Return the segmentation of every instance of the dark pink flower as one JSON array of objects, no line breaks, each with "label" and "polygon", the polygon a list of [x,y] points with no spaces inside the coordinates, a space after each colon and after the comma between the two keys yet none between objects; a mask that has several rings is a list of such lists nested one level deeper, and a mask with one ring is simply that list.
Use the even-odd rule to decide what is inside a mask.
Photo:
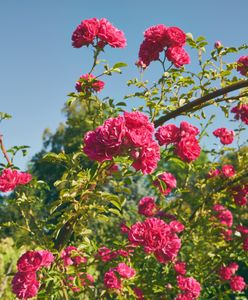
[{"label": "dark pink flower", "polygon": [[184,46],[186,42],[186,35],[180,28],[176,27],[168,27],[165,33],[166,46],[169,47],[179,46],[180,47]]},{"label": "dark pink flower", "polygon": [[105,273],[104,276],[104,284],[107,289],[114,289],[121,290],[122,286],[121,285],[121,280],[118,278],[113,269],[111,269]]},{"label": "dark pink flower", "polygon": [[194,137],[200,133],[199,129],[191,124],[185,121],[181,122],[180,125],[179,132],[180,138],[190,137],[194,136]]},{"label": "dark pink flower", "polygon": [[150,174],[156,169],[158,161],[159,161],[160,157],[160,148],[156,141],[152,140],[151,140],[149,144],[143,146],[140,151],[139,156],[133,163],[132,165],[137,171],[141,170],[143,174]]},{"label": "dark pink flower", "polygon": [[144,296],[143,292],[140,288],[136,287],[133,289],[133,290],[135,294],[137,300],[144,300],[145,299]]},{"label": "dark pink flower", "polygon": [[91,18],[93,19],[83,20],[81,23],[76,29],[73,33],[72,38],[72,43],[73,47],[78,48],[82,47],[82,46],[86,45],[86,46],[93,43],[93,41],[98,33],[99,29],[99,20],[95,18]]},{"label": "dark pink flower", "polygon": [[36,273],[34,272],[17,272],[13,278],[12,283],[12,290],[15,295],[16,293],[17,298],[20,299],[27,299],[35,297],[37,295],[40,284],[36,279]]},{"label": "dark pink flower", "polygon": [[176,220],[174,220],[170,222],[169,225],[172,231],[173,232],[178,233],[182,232],[185,228],[185,226],[180,222]]},{"label": "dark pink flower", "polygon": [[243,241],[243,247],[244,251],[248,251],[248,237],[246,237]]},{"label": "dark pink flower", "polygon": [[221,46],[222,48],[222,43],[220,41],[216,41],[214,44],[214,48],[219,49]]},{"label": "dark pink flower", "polygon": [[43,259],[42,255],[37,251],[28,251],[25,253],[18,259],[17,264],[17,268],[19,272],[34,272],[38,270],[42,267],[42,263]]},{"label": "dark pink flower", "polygon": [[95,131],[90,131],[85,134],[84,141],[85,145],[83,149],[84,153],[87,154],[90,159],[95,160],[102,162],[107,160],[111,160],[114,156],[119,154],[120,150],[126,131],[124,118],[120,116],[116,118],[111,118],[105,121],[103,125],[98,127]]},{"label": "dark pink flower", "polygon": [[95,76],[91,74],[86,74],[81,76],[79,81],[77,81],[75,87],[78,92],[83,92],[88,93],[92,91],[99,92],[103,89],[105,84],[103,81],[99,80],[97,80]]},{"label": "dark pink flower", "polygon": [[98,251],[97,255],[103,262],[107,262],[115,258],[116,258],[117,254],[116,252],[104,246],[104,247],[99,248]]},{"label": "dark pink flower", "polygon": [[126,40],[125,36],[123,32],[112,25],[107,19],[103,18],[104,19],[100,19],[99,24],[98,38],[102,41],[114,48],[124,48],[126,45]]},{"label": "dark pink flower", "polygon": [[234,262],[232,263],[231,263],[227,266],[222,266],[219,271],[219,275],[222,280],[230,280],[231,277],[235,274],[238,269],[238,265]]},{"label": "dark pink flower", "polygon": [[136,272],[133,268],[129,267],[124,263],[119,263],[116,269],[116,270],[119,274],[121,277],[126,278],[130,278],[134,276],[135,276]]},{"label": "dark pink flower", "polygon": [[176,298],[174,299],[177,300],[193,300],[194,299],[192,295],[189,293],[185,294],[178,294]]},{"label": "dark pink flower", "polygon": [[128,238],[131,243],[136,246],[143,245],[144,241],[145,226],[144,225],[142,222],[136,222],[136,223],[132,225],[128,233]]},{"label": "dark pink flower", "polygon": [[163,46],[161,46],[161,44],[145,39],[142,43],[139,50],[139,59],[137,63],[135,64],[137,64],[143,68],[144,68],[148,67],[151,62],[159,59],[159,53],[163,50]]},{"label": "dark pink flower", "polygon": [[175,67],[180,68],[186,64],[189,64],[190,62],[190,58],[188,54],[184,49],[184,48],[177,46],[173,47],[169,47],[166,52],[166,56],[168,60],[172,62],[175,66]]},{"label": "dark pink flower", "polygon": [[186,273],[186,263],[181,261],[177,261],[174,265],[173,267],[177,274],[180,275],[185,275]]},{"label": "dark pink flower", "polygon": [[121,222],[120,227],[121,232],[125,234],[129,232],[130,228],[124,223],[122,223]]},{"label": "dark pink flower", "polygon": [[241,235],[246,236],[248,235],[248,227],[242,225],[238,225],[236,228],[236,232],[237,231],[241,233]]},{"label": "dark pink flower", "polygon": [[232,240],[232,233],[233,233],[231,229],[223,229],[222,232],[223,235],[225,240],[228,241]]},{"label": "dark pink flower", "polygon": [[159,44],[163,49],[165,46],[165,42],[164,42],[167,29],[166,25],[160,24],[148,28],[144,33],[145,40],[147,40],[153,43]]},{"label": "dark pink flower", "polygon": [[239,119],[247,125],[248,125],[248,104],[240,104],[236,106],[231,109],[231,112],[234,113],[235,113],[235,119],[239,120]]},{"label": "dark pink flower", "polygon": [[235,170],[233,166],[231,165],[224,165],[221,170],[221,173],[226,177],[231,177],[235,175]]},{"label": "dark pink flower", "polygon": [[243,277],[239,276],[233,276],[230,280],[230,286],[233,292],[234,291],[242,291],[246,288],[246,284]]},{"label": "dark pink flower", "polygon": [[142,197],[144,198],[140,199],[138,206],[138,210],[139,214],[143,215],[147,217],[149,217],[153,216],[156,212],[157,208],[156,206],[154,197]]},{"label": "dark pink flower", "polygon": [[247,76],[248,74],[248,56],[242,56],[238,59],[237,64],[237,71],[240,72],[241,75]]},{"label": "dark pink flower", "polygon": [[79,251],[75,246],[67,246],[61,253],[61,257],[64,263],[65,268],[66,267],[70,265],[74,265],[76,266],[80,264],[88,262],[87,261],[87,260]]},{"label": "dark pink flower", "polygon": [[28,183],[32,180],[32,178],[31,174],[24,172],[18,172],[18,184],[22,185],[26,185]]},{"label": "dark pink flower", "polygon": [[19,172],[16,170],[8,169],[4,169],[0,177],[0,191],[3,192],[7,192],[12,191],[16,187],[19,182]]},{"label": "dark pink flower", "polygon": [[233,217],[231,211],[224,207],[224,206],[218,204],[214,205],[213,210],[217,212],[216,218],[217,217],[218,221],[219,220],[221,224],[228,226],[226,227],[231,227],[233,223]]},{"label": "dark pink flower", "polygon": [[179,288],[187,294],[191,295],[192,297],[192,299],[197,299],[195,298],[199,297],[201,289],[200,283],[195,279],[192,277],[184,277],[180,275],[178,276],[177,277],[177,283]]},{"label": "dark pink flower", "polygon": [[246,185],[242,186],[237,186],[233,188],[232,189],[232,194],[234,198],[236,205],[241,206],[245,206],[247,204],[248,186]]},{"label": "dark pink flower", "polygon": [[234,135],[235,135],[233,130],[229,130],[225,128],[219,128],[215,130],[214,129],[213,133],[215,136],[220,138],[220,142],[224,145],[227,145],[232,143],[234,139]]},{"label": "dark pink flower", "polygon": [[54,260],[55,259],[53,255],[50,251],[46,250],[41,250],[37,252],[42,256],[42,260],[41,265],[43,267],[50,267],[50,266]]},{"label": "dark pink flower", "polygon": [[207,176],[208,178],[212,178],[217,176],[221,174],[219,173],[221,173],[219,169],[210,169],[210,171],[209,171]]},{"label": "dark pink flower", "polygon": [[201,148],[197,140],[194,136],[189,136],[191,137],[182,138],[177,144],[175,150],[175,152],[183,161],[190,162],[196,159],[200,156]]},{"label": "dark pink flower", "polygon": [[165,145],[169,145],[167,144],[173,143],[173,144],[177,142],[179,137],[179,129],[176,125],[172,124],[168,124],[160,127],[159,128],[155,134],[155,136],[158,141],[160,146]]},{"label": "dark pink flower", "polygon": [[[176,188],[177,184],[176,179],[172,174],[168,172],[161,173],[163,174],[158,175],[158,179],[153,182],[153,185],[159,188],[159,189],[162,194],[167,195],[172,191],[172,189]],[[165,185],[167,187],[164,187],[164,183]]]}]

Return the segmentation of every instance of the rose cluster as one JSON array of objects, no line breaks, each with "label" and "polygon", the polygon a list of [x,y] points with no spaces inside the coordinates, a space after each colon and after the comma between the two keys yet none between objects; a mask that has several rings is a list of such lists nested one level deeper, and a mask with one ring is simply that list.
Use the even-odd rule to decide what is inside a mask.
[{"label": "rose cluster", "polygon": [[216,213],[216,216],[220,223],[228,227],[231,227],[233,223],[233,216],[230,210],[229,210],[225,207],[224,206],[219,204],[215,204],[213,207],[213,209]]},{"label": "rose cluster", "polygon": [[183,161],[190,162],[198,158],[201,152],[201,148],[196,137],[199,133],[199,129],[185,121],[180,123],[179,129],[176,125],[172,124],[165,125],[160,127],[155,134],[160,146],[172,144],[176,147],[174,151]]},{"label": "rose cluster", "polygon": [[241,75],[248,76],[248,56],[242,56],[238,59],[237,64],[237,71],[239,71]]},{"label": "rose cluster", "polygon": [[246,288],[246,284],[243,277],[241,276],[236,276],[235,274],[238,270],[239,267],[237,263],[233,262],[226,266],[222,265],[219,271],[219,275],[221,279],[221,280],[228,281],[232,290],[232,291],[236,292],[237,291],[242,291]]},{"label": "rose cluster", "polygon": [[239,119],[247,125],[248,125],[248,104],[240,104],[236,106],[231,109],[231,112],[234,113],[235,113],[235,119],[239,120]]},{"label": "rose cluster", "polygon": [[90,74],[84,74],[86,75],[82,75],[78,81],[76,82],[75,89],[79,92],[89,93],[93,91],[94,92],[100,92],[104,87],[104,82],[100,80],[96,80],[94,75]]},{"label": "rose cluster", "polygon": [[160,52],[165,51],[166,58],[173,63],[175,67],[179,68],[186,64],[190,64],[190,58],[186,51],[185,51],[183,47],[186,43],[186,35],[180,28],[176,27],[167,27],[161,23],[160,25],[156,25],[149,28],[144,32],[144,40],[140,46],[139,55],[139,59],[136,64],[142,68],[146,68],[151,62],[159,59]]},{"label": "rose cluster", "polygon": [[30,174],[25,172],[21,172],[16,170],[13,170],[9,168],[3,170],[1,175],[0,178],[0,191],[3,192],[8,192],[13,190],[19,185],[24,185],[31,181],[32,178]]},{"label": "rose cluster", "polygon": [[242,225],[238,225],[236,229],[236,231],[238,231],[241,235],[241,236],[243,243],[243,247],[244,251],[248,251],[248,227],[246,227]]},{"label": "rose cluster", "polygon": [[132,165],[137,171],[141,170],[143,174],[151,174],[157,166],[157,163],[160,158],[160,151],[159,146],[153,138],[154,127],[152,123],[150,123],[147,116],[139,112],[124,112],[124,116],[119,116],[115,118],[107,119],[102,126],[97,127],[94,131],[90,131],[85,135],[84,140],[85,145],[83,149],[84,153],[91,159],[100,162],[111,160],[116,156],[124,155],[128,155],[133,161]]},{"label": "rose cluster", "polygon": [[176,178],[170,173],[169,172],[165,172],[159,175],[158,174],[158,179],[156,179],[153,183],[154,186],[158,187],[161,193],[166,196],[167,195],[172,191],[172,189],[176,188],[177,184]]},{"label": "rose cluster", "polygon": [[232,143],[234,139],[234,132],[233,130],[229,130],[225,128],[219,128],[213,131],[214,136],[218,137],[219,139],[220,137],[220,141],[223,145],[227,145]]},{"label": "rose cluster", "polygon": [[236,205],[239,206],[243,206],[247,205],[248,187],[248,185],[245,185],[241,186],[236,186],[232,188],[232,194]]},{"label": "rose cluster", "polygon": [[17,263],[17,267],[18,271],[15,275],[12,281],[12,289],[14,294],[20,299],[26,299],[34,297],[38,292],[40,286],[40,282],[36,279],[36,272],[43,267],[49,267],[52,263],[54,261],[54,257],[52,253],[47,250],[42,250],[38,251],[29,251],[23,254],[19,259]]},{"label": "rose cluster", "polygon": [[200,294],[201,290],[201,286],[199,282],[195,279],[192,277],[185,277],[180,275],[178,276],[177,277],[177,284],[179,288],[183,293],[178,295],[176,299],[174,300],[193,300],[198,298]]},{"label": "rose cluster", "polygon": [[110,261],[119,257],[128,257],[133,251],[133,249],[121,249],[115,250],[109,249],[109,248],[104,246],[104,247],[99,248],[96,257],[100,259],[102,262],[106,262]]},{"label": "rose cluster", "polygon": [[221,169],[211,169],[208,173],[208,178],[211,178],[221,175],[225,177],[233,177],[235,174],[235,170],[233,166],[231,165],[223,165]]},{"label": "rose cluster", "polygon": [[104,284],[107,289],[111,289],[120,290],[122,289],[122,280],[129,279],[135,276],[136,272],[134,269],[128,266],[124,263],[119,263],[117,267],[113,268],[112,268],[104,274]]},{"label": "rose cluster", "polygon": [[84,20],[78,25],[72,36],[72,44],[74,48],[79,48],[83,46],[87,46],[91,44],[99,48],[103,48],[107,44],[114,48],[124,48],[126,45],[126,39],[123,32],[118,29],[111,24],[107,19],[103,18],[102,19],[92,18],[93,19]]},{"label": "rose cluster", "polygon": [[77,266],[83,263],[85,263],[87,262],[87,258],[83,256],[75,246],[68,246],[68,247],[64,249],[61,253],[61,258],[65,267],[72,265]]},{"label": "rose cluster", "polygon": [[149,254],[153,253],[158,261],[162,263],[167,263],[170,261],[174,260],[178,253],[181,246],[181,242],[180,238],[175,234],[184,230],[184,226],[178,221],[173,221],[168,224],[162,220],[158,218],[147,218],[144,222],[137,222],[132,225],[128,233],[128,238],[130,243],[134,246],[142,246],[145,252]]}]

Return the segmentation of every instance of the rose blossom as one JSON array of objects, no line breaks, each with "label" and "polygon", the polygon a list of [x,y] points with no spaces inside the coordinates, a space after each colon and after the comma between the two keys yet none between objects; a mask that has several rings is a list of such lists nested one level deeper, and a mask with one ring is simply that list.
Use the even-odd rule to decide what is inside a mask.
[{"label": "rose blossom", "polygon": [[168,47],[172,47],[177,46],[181,47],[185,45],[186,41],[186,35],[180,28],[176,27],[168,27],[165,33],[166,45]]},{"label": "rose blossom", "polygon": [[139,51],[139,55],[138,53],[139,58],[138,62],[136,64],[141,67],[144,68],[148,67],[151,62],[159,59],[159,54],[163,49],[161,45],[148,40],[144,40],[141,45]]},{"label": "rose blossom", "polygon": [[34,272],[17,272],[13,278],[12,283],[12,290],[15,295],[20,299],[27,299],[35,297],[37,295],[40,284],[36,279],[36,273]]},{"label": "rose blossom", "polygon": [[120,278],[119,280],[113,269],[111,269],[105,273],[104,276],[104,285],[105,285],[107,289],[115,289],[120,290],[122,288]]},{"label": "rose blossom", "polygon": [[172,124],[168,124],[160,127],[159,128],[155,134],[155,136],[158,141],[160,146],[165,145],[167,145],[171,143],[175,143],[178,141],[179,133],[179,129],[176,125]]},{"label": "rose blossom", "polygon": [[104,19],[100,19],[99,24],[98,38],[102,41],[110,45],[111,47],[116,48],[124,48],[126,45],[126,39],[123,32],[112,25],[107,19],[103,18]]},{"label": "rose blossom", "polygon": [[215,136],[220,138],[220,142],[224,145],[227,145],[232,143],[234,139],[234,135],[235,135],[233,130],[229,130],[225,128],[219,128],[215,130],[214,129],[213,133]]},{"label": "rose blossom", "polygon": [[194,136],[194,137],[200,133],[199,129],[191,124],[185,121],[182,121],[180,124],[180,133],[179,131],[180,138],[190,137]]},{"label": "rose blossom", "polygon": [[130,278],[134,276],[135,276],[136,272],[135,270],[130,267],[129,267],[124,263],[119,263],[116,269],[116,270],[119,274],[121,277],[126,278]]},{"label": "rose blossom", "polygon": [[178,144],[176,145],[175,152],[183,161],[190,162],[196,159],[200,156],[201,148],[197,140],[194,136],[189,136],[191,137],[182,138]]},{"label": "rose blossom", "polygon": [[98,251],[97,256],[104,262],[110,261],[111,260],[115,258],[116,258],[117,254],[116,252],[104,246],[104,247],[99,248]]},{"label": "rose blossom", "polygon": [[178,233],[182,232],[185,228],[185,226],[180,222],[176,220],[174,220],[170,222],[169,225],[171,229],[172,232]]},{"label": "rose blossom", "polygon": [[186,64],[189,64],[190,62],[190,58],[186,51],[181,47],[177,46],[173,47],[171,47],[167,49],[166,54],[167,59],[172,62],[175,66],[175,67],[179,68]]},{"label": "rose blossom", "polygon": [[42,260],[41,265],[43,267],[50,267],[50,266],[54,260],[55,259],[53,255],[50,251],[46,250],[41,250],[37,252],[42,256]]},{"label": "rose blossom", "polygon": [[221,170],[221,173],[226,177],[231,177],[235,175],[235,170],[233,166],[231,165],[224,165]]},{"label": "rose blossom", "polygon": [[17,264],[17,268],[19,272],[34,272],[38,270],[42,267],[43,258],[41,254],[37,251],[28,251],[25,253],[18,259]]},{"label": "rose blossom", "polygon": [[227,227],[231,227],[233,223],[233,217],[231,211],[227,209],[224,206],[217,204],[215,206],[214,204],[213,210],[217,212],[217,218],[219,219],[220,223],[227,226]]},{"label": "rose blossom", "polygon": [[133,290],[135,294],[137,300],[144,300],[145,299],[143,293],[143,292],[140,288],[136,287],[133,289]]},{"label": "rose blossom", "polygon": [[235,204],[239,206],[245,206],[247,203],[248,187],[248,185],[244,185],[246,186],[237,186],[233,188],[232,189],[232,194],[234,198]]},{"label": "rose blossom", "polygon": [[213,178],[217,176],[221,173],[219,169],[210,169],[210,170],[207,175],[208,178]]},{"label": "rose blossom", "polygon": [[138,213],[147,217],[150,217],[154,215],[157,209],[156,206],[155,201],[153,197],[142,197],[144,198],[140,199],[138,206]]},{"label": "rose blossom", "polygon": [[99,20],[95,18],[91,18],[93,19],[84,20],[78,25],[76,29],[73,33],[72,38],[72,43],[73,47],[78,48],[82,47],[82,46],[91,44],[96,36],[98,32],[99,28]]},{"label": "rose blossom", "polygon": [[100,80],[96,80],[94,75],[90,74],[80,75],[80,80],[76,82],[75,89],[79,92],[83,92],[88,93],[92,90],[96,92],[100,92],[104,87],[105,83],[104,82]]},{"label": "rose blossom", "polygon": [[186,263],[181,261],[177,261],[174,265],[173,267],[177,274],[181,275],[185,275],[186,273]]},{"label": "rose blossom", "polygon": [[246,237],[243,241],[243,249],[244,251],[248,251],[248,237]]},{"label": "rose blossom", "polygon": [[237,64],[237,71],[240,72],[241,75],[247,76],[248,74],[248,56],[242,56],[238,59]]},{"label": "rose blossom", "polygon": [[239,120],[239,119],[247,125],[248,125],[248,104],[240,104],[236,106],[231,109],[231,112],[234,113],[235,113],[235,119]]},{"label": "rose blossom", "polygon": [[[168,195],[172,190],[172,189],[176,188],[177,184],[176,179],[172,174],[168,172],[161,173],[163,174],[158,175],[158,179],[153,182],[153,185],[159,188],[160,192],[165,195]],[[163,182],[166,186],[166,188],[164,188],[163,184],[160,182]]]},{"label": "rose blossom", "polygon": [[238,269],[238,265],[234,262],[232,263],[231,263],[227,266],[222,266],[219,271],[219,275],[222,280],[230,280],[231,277],[235,274]]},{"label": "rose blossom", "polygon": [[18,182],[18,171],[16,170],[8,169],[4,169],[0,177],[0,191],[3,192],[8,192],[12,190],[17,186]]},{"label": "rose blossom", "polygon": [[246,284],[243,277],[239,276],[233,276],[230,280],[230,286],[233,291],[242,291],[246,288]]},{"label": "rose blossom", "polygon": [[77,248],[74,246],[67,246],[61,253],[61,257],[64,263],[65,268],[66,267],[70,265],[74,265],[76,266],[82,263],[86,263],[87,261],[87,259],[81,255]]},{"label": "rose blossom", "polygon": [[180,275],[178,276],[177,277],[177,283],[179,288],[187,294],[188,294],[193,298],[191,299],[196,299],[200,294],[201,288],[200,284],[197,280],[192,277],[184,277]]},{"label": "rose blossom", "polygon": [[177,300],[190,300],[194,299],[192,295],[190,294],[178,294],[176,298],[174,299]]},{"label": "rose blossom", "polygon": [[125,234],[129,232],[130,229],[125,223],[121,223],[120,226],[121,233]]}]

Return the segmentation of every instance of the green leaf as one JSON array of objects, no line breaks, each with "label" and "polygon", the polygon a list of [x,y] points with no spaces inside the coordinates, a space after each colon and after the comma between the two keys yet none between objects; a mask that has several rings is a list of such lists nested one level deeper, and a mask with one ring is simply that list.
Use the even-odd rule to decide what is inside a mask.
[{"label": "green leaf", "polygon": [[116,62],[118,63],[114,64],[113,69],[125,67],[129,66],[125,63],[121,62]]}]

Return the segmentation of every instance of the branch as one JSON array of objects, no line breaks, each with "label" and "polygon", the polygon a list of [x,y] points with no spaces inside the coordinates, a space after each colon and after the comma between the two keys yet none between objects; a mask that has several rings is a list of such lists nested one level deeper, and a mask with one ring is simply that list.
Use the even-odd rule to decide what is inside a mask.
[{"label": "branch", "polygon": [[204,96],[192,101],[192,102],[188,103],[181,107],[161,117],[157,120],[154,123],[156,128],[160,126],[165,122],[182,114],[188,111],[189,110],[201,105],[208,101],[220,96],[222,96],[230,92],[241,89],[241,88],[248,87],[248,80],[245,80],[228,86],[217,90]]},{"label": "branch", "polygon": [[4,135],[0,134],[0,147],[3,154],[8,163],[9,166],[13,165],[12,164],[12,163],[8,155],[3,143],[3,136]]}]

